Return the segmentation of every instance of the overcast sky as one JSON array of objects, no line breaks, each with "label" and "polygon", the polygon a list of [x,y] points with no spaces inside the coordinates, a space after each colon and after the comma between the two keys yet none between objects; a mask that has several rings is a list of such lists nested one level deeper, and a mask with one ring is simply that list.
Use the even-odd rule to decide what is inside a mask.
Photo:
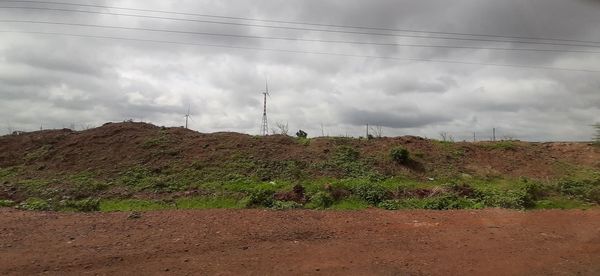
[{"label": "overcast sky", "polygon": [[[325,134],[364,136],[365,124],[382,125],[385,136],[416,135],[439,139],[439,132],[447,132],[457,140],[472,139],[474,131],[479,139],[489,139],[495,126],[498,136],[537,141],[558,140],[590,140],[593,134],[592,124],[600,121],[600,1],[584,0],[422,0],[418,1],[348,0],[259,0],[237,1],[218,0],[144,1],[69,1],[77,3],[261,19],[386,28],[523,37],[537,37],[596,42],[521,40],[560,44],[586,44],[590,47],[368,35],[347,32],[369,32],[491,40],[509,40],[502,38],[336,28],[214,18],[113,9],[0,1],[0,7],[43,7],[192,19],[188,21],[50,10],[0,8],[0,20],[27,20],[240,35],[403,44],[466,46],[470,47],[581,50],[589,53],[433,48],[260,39],[32,23],[0,22],[0,31],[43,32],[156,40],[185,43],[343,54],[352,56],[342,56],[147,42],[33,33],[1,32],[0,41],[0,133],[16,130],[68,127],[74,125],[76,129],[100,125],[107,121],[140,120],[166,126],[182,126],[188,104],[192,114],[191,128],[203,132],[230,131],[259,134],[262,113],[262,94],[266,75],[270,85],[269,123],[288,122],[291,132],[302,129],[312,136],[320,136],[322,123]],[[198,20],[316,29],[342,30],[347,33],[325,32],[206,23]],[[489,64],[519,65],[587,70],[577,71],[495,66]],[[474,64],[423,62],[416,59],[469,62]],[[400,58],[396,59],[378,59],[373,56]]]}]

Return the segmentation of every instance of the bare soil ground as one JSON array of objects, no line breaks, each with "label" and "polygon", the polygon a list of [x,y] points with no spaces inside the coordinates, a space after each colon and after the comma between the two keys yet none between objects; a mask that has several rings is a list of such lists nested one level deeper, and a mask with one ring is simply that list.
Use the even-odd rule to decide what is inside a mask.
[{"label": "bare soil ground", "polygon": [[194,275],[444,275],[600,275],[600,210],[543,211],[525,212],[491,209],[476,211],[409,211],[393,212],[373,209],[347,212],[298,210],[293,211],[241,210],[172,211],[141,213],[139,218],[128,218],[129,213],[75,213],[27,212],[10,209],[0,209],[0,275],[48,274],[53,275],[151,275],[155,274]]}]

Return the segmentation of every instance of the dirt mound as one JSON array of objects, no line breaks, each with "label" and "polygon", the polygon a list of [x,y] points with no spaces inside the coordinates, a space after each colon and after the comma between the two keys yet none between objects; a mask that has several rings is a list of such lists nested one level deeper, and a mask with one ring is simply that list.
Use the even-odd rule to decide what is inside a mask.
[{"label": "dirt mound", "polygon": [[[495,176],[526,177],[542,179],[559,177],[565,173],[565,166],[583,166],[600,169],[600,150],[587,143],[533,143],[513,141],[469,143],[465,142],[447,143],[409,136],[368,140],[345,138],[318,138],[302,140],[280,135],[260,137],[236,133],[219,133],[205,134],[181,128],[165,128],[143,123],[108,123],[101,127],[83,131],[59,130],[48,130],[0,137],[0,168],[20,166],[32,177],[87,171],[96,172],[100,177],[111,178],[131,167],[143,166],[157,172],[176,167],[226,168],[235,165],[230,172],[242,175],[255,174],[262,180],[308,177],[338,176],[366,167],[382,175],[391,176],[430,177],[467,174],[479,176]],[[348,147],[357,151],[358,163],[353,167],[340,165],[336,159],[342,147]],[[389,155],[390,150],[398,145],[408,149],[412,156],[411,163],[401,164],[392,161]]]}]

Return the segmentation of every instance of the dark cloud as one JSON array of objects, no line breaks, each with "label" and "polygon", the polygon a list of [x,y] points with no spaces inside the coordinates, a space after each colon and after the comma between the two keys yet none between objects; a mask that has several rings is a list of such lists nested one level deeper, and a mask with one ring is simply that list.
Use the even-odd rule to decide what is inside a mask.
[{"label": "dark cloud", "polygon": [[342,123],[344,123],[356,126],[364,126],[368,124],[398,129],[415,128],[426,126],[431,124],[447,122],[451,119],[446,116],[436,115],[420,112],[419,110],[413,109],[394,111],[372,111],[353,108],[344,109],[339,115]]},{"label": "dark cloud", "polygon": [[[540,52],[519,52],[465,49],[400,47],[247,39],[212,36],[20,23],[3,23],[3,30],[39,31],[211,44],[317,52],[328,52],[362,56],[391,56],[410,60],[397,60],[253,50],[34,34],[0,33],[0,115],[5,125],[0,133],[15,128],[27,130],[37,129],[42,124],[47,127],[100,125],[104,122],[131,119],[143,120],[162,125],[180,125],[188,105],[192,106],[193,128],[206,132],[227,130],[255,133],[259,130],[265,75],[269,80],[272,92],[269,108],[270,121],[288,121],[291,129],[301,128],[312,134],[321,133],[321,123],[327,133],[333,135],[361,135],[366,123],[386,127],[386,135],[411,134],[435,137],[442,131],[449,132],[458,139],[468,139],[475,131],[484,136],[495,126],[502,134],[529,140],[586,140],[593,134],[589,124],[600,121],[600,80],[598,73],[575,72],[430,62],[424,62],[413,59],[431,59],[496,64],[511,64],[600,70],[600,54]],[[600,8],[598,1],[530,0],[483,1],[457,0],[451,4],[438,0],[411,1],[407,0],[335,0],[319,1],[285,0],[229,1],[214,0],[150,1],[105,1],[96,4],[269,19],[435,31],[600,41]],[[299,31],[93,14],[36,10],[0,9],[3,19],[38,20],[232,34],[334,40],[350,40],[385,43],[556,49],[582,49],[581,47],[503,43]],[[395,32],[400,34],[429,36],[425,33]],[[263,25],[300,26],[262,22]]]}]

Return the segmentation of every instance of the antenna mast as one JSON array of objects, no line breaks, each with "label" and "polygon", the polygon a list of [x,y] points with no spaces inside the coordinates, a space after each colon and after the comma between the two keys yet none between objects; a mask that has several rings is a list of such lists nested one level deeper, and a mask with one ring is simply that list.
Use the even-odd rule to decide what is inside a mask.
[{"label": "antenna mast", "polygon": [[263,136],[267,136],[268,134],[268,129],[267,110],[267,96],[271,97],[270,96],[268,88],[268,83],[265,77],[265,91],[263,92],[264,98],[263,115],[261,129],[261,133]]},{"label": "antenna mast", "polygon": [[185,122],[185,128],[188,129],[188,121],[191,115],[190,112],[190,105],[188,105],[188,109],[186,114],[185,117],[186,121]]}]

